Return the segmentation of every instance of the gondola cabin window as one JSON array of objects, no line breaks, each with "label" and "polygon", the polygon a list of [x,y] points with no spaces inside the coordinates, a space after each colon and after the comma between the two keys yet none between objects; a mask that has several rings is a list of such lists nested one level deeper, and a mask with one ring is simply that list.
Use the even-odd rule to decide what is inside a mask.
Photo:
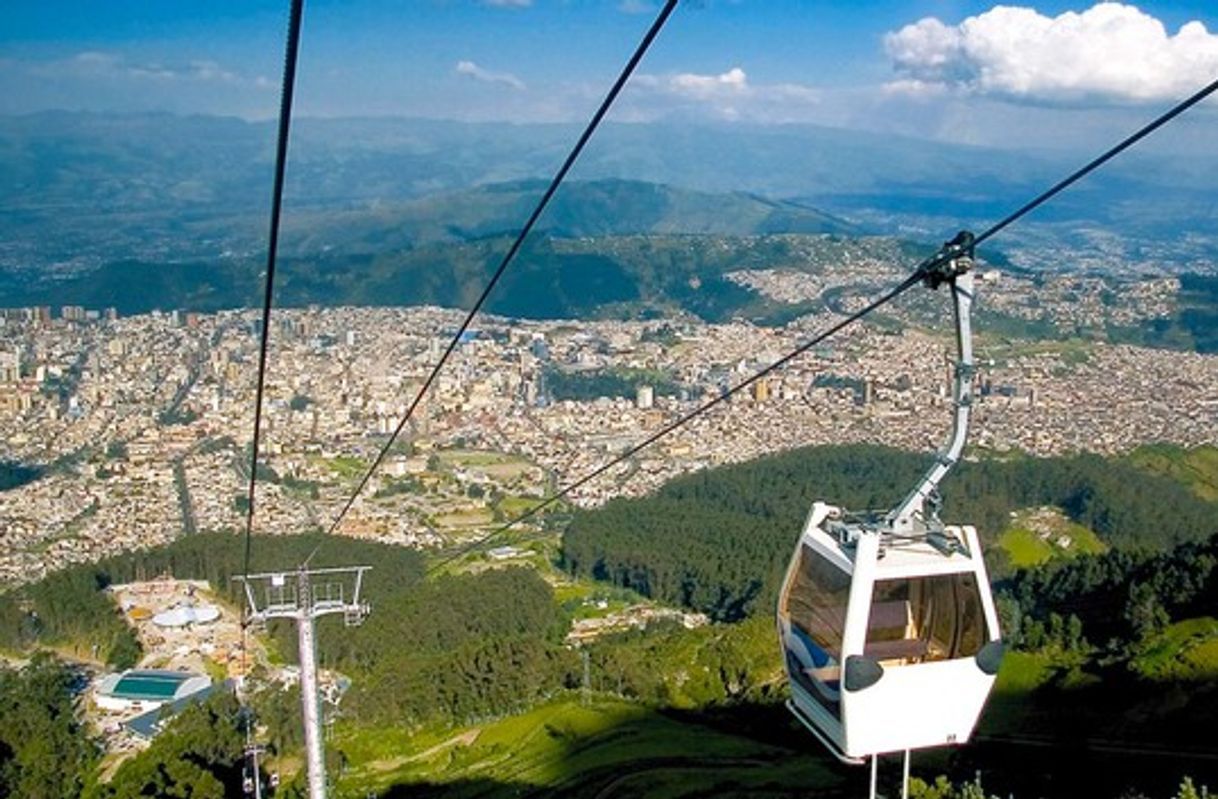
[{"label": "gondola cabin window", "polygon": [[877,581],[873,592],[864,654],[886,666],[904,665],[974,656],[988,639],[976,575],[969,573],[951,574]]},{"label": "gondola cabin window", "polygon": [[840,717],[841,648],[850,588],[850,576],[809,548],[804,546],[782,611],[789,621],[790,634],[787,641],[790,672],[805,690],[836,717]]}]

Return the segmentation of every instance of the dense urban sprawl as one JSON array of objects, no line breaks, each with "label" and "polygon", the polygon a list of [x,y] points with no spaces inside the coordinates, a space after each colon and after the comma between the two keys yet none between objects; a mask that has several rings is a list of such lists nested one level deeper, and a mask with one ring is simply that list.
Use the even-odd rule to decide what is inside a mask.
[{"label": "dense urban sprawl", "polygon": [[[258,321],[256,312],[117,314],[67,307],[5,311],[0,342],[0,460],[43,470],[40,477],[0,493],[0,585],[30,580],[56,568],[199,531],[241,527],[253,420]],[[712,325],[691,320],[570,322],[486,318],[466,338],[338,532],[421,547],[450,543],[508,519],[783,355],[835,317],[818,313],[777,329],[740,322]],[[316,308],[275,311],[264,414],[264,474],[258,485],[256,531],[283,534],[328,526],[418,390],[462,316],[435,308]],[[595,505],[615,496],[645,494],[680,473],[813,443],[879,442],[930,453],[948,429],[952,331],[865,325],[849,329],[571,495],[579,505]],[[1102,344],[1006,341],[981,338],[974,447],[1047,455],[1081,451],[1115,453],[1155,440],[1191,445],[1212,441],[1218,414],[1218,357]],[[572,400],[553,395],[554,376],[626,375],[632,380],[629,395]],[[1131,320],[1161,314],[1167,284],[1122,301]],[[751,287],[775,294],[799,289],[779,276],[755,274]]]}]

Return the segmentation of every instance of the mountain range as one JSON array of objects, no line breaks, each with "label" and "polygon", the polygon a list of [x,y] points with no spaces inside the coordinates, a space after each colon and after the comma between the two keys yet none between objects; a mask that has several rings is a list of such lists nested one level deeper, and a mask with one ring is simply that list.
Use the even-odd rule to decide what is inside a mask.
[{"label": "mountain range", "polygon": [[[687,125],[606,124],[538,223],[537,234],[510,281],[534,296],[494,304],[500,312],[548,316],[602,314],[623,302],[649,312],[687,310],[712,319],[736,313],[767,315],[750,293],[721,279],[732,268],[772,268],[753,241],[734,241],[720,254],[679,237],[748,237],[787,233],[855,237],[884,233],[932,247],[962,226],[980,227],[1003,215],[1079,164],[1076,154],[1019,153],[809,126]],[[0,119],[0,306],[39,304],[113,305],[128,313],[168,306],[209,310],[257,304],[257,271],[264,255],[274,134],[273,123],[216,117],[52,112]],[[466,304],[521,225],[578,131],[575,126],[484,124],[404,119],[300,119],[293,126],[281,249],[288,262],[280,297],[285,302]],[[1048,205],[993,244],[988,255],[1031,270],[1213,272],[1218,247],[1211,219],[1218,210],[1218,157],[1201,161],[1135,151]],[[651,251],[622,237],[659,237]],[[691,294],[686,284],[695,277],[707,288]]]},{"label": "mountain range", "polygon": [[[0,119],[0,267],[12,270],[70,269],[128,257],[185,260],[261,250],[264,242],[274,144],[274,123],[219,117],[48,112]],[[909,232],[934,241],[963,225],[979,225],[1002,216],[1081,164],[1092,154],[1006,151],[894,136],[809,126],[719,125],[669,122],[652,124],[605,123],[569,176],[572,181],[636,180],[710,194],[742,192],[771,200],[792,200],[850,220],[875,233]],[[294,121],[285,200],[287,231],[311,232],[319,218],[312,213],[366,215],[360,225],[414,214],[421,199],[460,215],[459,192],[483,187],[482,200],[491,200],[492,186],[527,187],[552,175],[580,131],[576,125],[477,123],[389,118],[303,119]],[[1184,261],[1213,256],[1216,249],[1209,222],[1218,206],[1218,158],[1177,157],[1161,149],[1131,151],[1036,213],[1022,229],[1040,239],[1095,246],[1098,234],[1138,241],[1156,251],[1190,242]],[[702,220],[688,220],[691,232],[737,233],[728,209],[716,216],[708,203]],[[291,252],[308,253],[312,240],[288,234],[283,245]],[[486,230],[481,220],[456,220],[457,233]],[[619,204],[587,209],[611,216],[634,212]],[[504,229],[514,229],[523,219],[504,219]]]}]

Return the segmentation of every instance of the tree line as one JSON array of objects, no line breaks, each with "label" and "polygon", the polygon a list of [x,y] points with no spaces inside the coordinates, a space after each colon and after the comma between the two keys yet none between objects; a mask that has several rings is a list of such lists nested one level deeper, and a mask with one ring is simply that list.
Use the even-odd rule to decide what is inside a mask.
[{"label": "tree line", "polygon": [[[363,626],[347,630],[337,618],[323,618],[318,627],[320,664],[353,676],[355,688],[343,711],[367,721],[400,723],[449,722],[510,712],[566,686],[575,670],[561,642],[569,623],[545,581],[532,570],[509,569],[423,581],[424,558],[415,550],[353,539],[308,535],[256,537],[253,542],[252,572],[290,569],[312,555],[311,567],[371,563],[363,594],[375,607]],[[244,542],[242,536],[219,533],[187,537],[160,548],[127,553],[86,566],[74,566],[0,597],[0,648],[15,653],[48,646],[106,662],[114,668],[132,667],[143,654],[133,631],[105,589],[112,585],[165,576],[206,581],[237,608],[246,603],[242,587],[233,578],[243,570]],[[289,623],[272,621],[268,629],[289,661],[295,662],[295,630]]]},{"label": "tree line", "polygon": [[1166,553],[1116,549],[1105,554],[1051,563],[1036,569],[1022,570],[999,584],[998,604],[1003,611],[1004,638],[1035,650],[1046,641],[1046,630],[1054,624],[1054,618],[1078,624],[1078,634],[1068,636],[1077,640],[1084,635],[1094,645],[1103,646],[1113,655],[1128,653],[1176,619],[1213,615],[1218,607],[1218,534],[1205,542],[1182,544]]},{"label": "tree line", "polygon": [[543,372],[545,389],[550,399],[557,401],[567,400],[590,401],[603,397],[635,398],[638,386],[646,384],[652,386],[655,396],[677,396],[683,387],[666,373],[656,370],[621,368],[610,368],[575,372],[548,366]]},{"label": "tree line", "polygon": [[[574,575],[608,581],[658,600],[705,612],[718,621],[733,621],[771,611],[788,560],[813,502],[820,499],[850,510],[892,509],[929,465],[930,458],[880,446],[852,445],[807,448],[678,478],[648,497],[614,500],[597,509],[577,512],[562,539],[561,564]],[[1164,553],[1184,543],[1204,541],[1217,529],[1214,504],[1202,500],[1176,481],[1147,472],[1120,460],[1083,455],[1062,458],[964,461],[943,486],[945,522],[975,524],[988,547],[987,556],[998,578],[1012,571],[995,542],[1007,525],[1012,511],[1032,506],[1059,505],[1069,518],[1094,530],[1106,544],[1122,552]]]},{"label": "tree line", "polygon": [[[137,638],[111,597],[103,593],[109,586],[164,576],[207,581],[224,598],[241,608],[246,599],[234,577],[242,572],[244,564],[244,537],[228,533],[209,533],[185,537],[162,547],[125,553],[92,564],[72,566],[0,596],[0,650],[20,652],[39,647],[63,648],[82,658],[101,661],[120,669],[132,666],[143,656]],[[359,563],[376,564],[367,577],[366,589],[371,596],[417,583],[423,576],[423,556],[410,549],[347,538],[328,538],[316,534],[296,536],[255,536],[252,545],[251,572],[292,570],[318,548],[311,564],[315,567]]]}]

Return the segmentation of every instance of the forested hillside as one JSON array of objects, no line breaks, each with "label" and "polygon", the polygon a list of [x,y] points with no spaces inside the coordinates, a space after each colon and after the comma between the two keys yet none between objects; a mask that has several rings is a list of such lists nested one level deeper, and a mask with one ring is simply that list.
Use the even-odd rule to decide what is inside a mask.
[{"label": "forested hillside", "polygon": [[377,610],[361,628],[330,637],[323,629],[319,647],[325,654],[321,662],[355,676],[357,684],[348,709],[360,722],[410,726],[426,722],[461,722],[518,711],[566,686],[575,670],[575,657],[560,645],[567,625],[548,585],[531,569],[510,569],[478,575],[443,577],[426,585],[378,598]]},{"label": "forested hillside", "polygon": [[[805,739],[780,707],[785,690],[770,617],[778,581],[811,500],[822,497],[856,508],[891,506],[926,466],[926,458],[879,447],[825,447],[699,473],[673,482],[653,496],[575,514],[562,544],[562,564],[576,574],[631,587],[657,599],[705,611],[722,622],[688,630],[675,622],[601,637],[576,650],[563,644],[573,606],[555,600],[549,568],[509,568],[425,578],[419,552],[362,541],[314,536],[255,538],[255,570],[301,561],[321,543],[312,565],[372,562],[366,591],[375,611],[360,629],[341,629],[334,618],[319,625],[321,663],[353,678],[341,709],[334,770],[350,760],[354,796],[391,789],[397,779],[423,782],[424,794],[451,778],[502,774],[506,782],[479,783],[478,795],[510,795],[519,789],[505,752],[529,752],[528,772],[544,786],[596,786],[613,779],[613,763],[644,757],[630,736],[662,735],[678,762],[700,763],[672,730],[700,724],[692,742],[710,735],[741,760],[720,766],[752,784],[774,758],[803,760],[820,756],[775,750]],[[1141,760],[1110,766],[1097,797],[1114,799],[1135,782],[1150,796],[1163,796],[1186,774],[1209,778],[1176,753],[1205,750],[1205,728],[1218,710],[1218,542],[1206,475],[1173,480],[1179,463],[1208,464],[1208,454],[1160,448],[1117,461],[1088,457],[969,462],[947,482],[948,519],[977,522],[989,544],[1004,639],[1013,646],[983,723],[981,740],[942,764],[958,781],[984,766],[990,784],[1018,796],[1074,797],[1077,783],[1051,785],[1035,775],[1053,771],[1057,749],[1022,750],[1045,770],[1010,769],[1004,741],[1087,741],[1099,735],[1106,746],[1160,746],[1151,753],[1173,758],[1144,773]],[[151,750],[121,767],[107,786],[90,786],[98,771],[88,738],[58,702],[10,703],[0,726],[0,785],[54,786],[115,799],[160,791],[219,796],[238,779],[235,709],[223,698],[179,721]],[[242,538],[204,533],[161,548],[71,569],[0,598],[0,646],[9,651],[48,647],[121,665],[139,656],[139,648],[103,588],[110,583],[168,574],[206,580],[237,603],[231,576],[241,570]],[[1094,530],[1109,547],[1103,554],[1077,554],[1018,571],[1004,561],[995,540],[1011,520],[1011,509],[1058,505],[1072,521]],[[289,760],[300,745],[296,692],[273,689],[255,699],[260,721]],[[65,697],[73,675],[41,657],[20,673],[0,673],[0,691],[8,698],[52,690]],[[614,727],[567,728],[561,718],[601,718],[588,703],[625,703],[646,713]],[[475,744],[481,730],[537,716],[538,730]],[[793,796],[806,789],[807,771],[793,771],[772,795]],[[279,652],[292,659],[292,629],[271,625]],[[53,755],[25,743],[27,737],[61,741]],[[457,740],[471,750],[415,759]]]},{"label": "forested hillside", "polygon": [[38,655],[20,672],[0,668],[0,797],[77,797],[91,778],[90,774],[99,757],[76,717],[71,692],[74,676],[62,663],[47,655]]},{"label": "forested hillside", "polygon": [[[514,569],[477,576],[459,575],[421,583],[423,560],[415,550],[345,538],[311,536],[257,537],[253,543],[253,571],[264,571],[302,562],[320,544],[311,564],[315,567],[354,563],[374,564],[364,587],[376,610],[364,625],[351,631],[332,618],[319,623],[319,649],[323,666],[341,669],[357,678],[349,711],[370,722],[416,723],[428,720],[452,721],[508,712],[564,686],[575,667],[561,645],[567,623],[548,586],[533,570]],[[239,535],[205,534],[182,539],[168,547],[126,554],[94,565],[74,567],[0,597],[0,649],[18,653],[35,646],[51,646],[85,658],[100,657],[116,668],[133,666],[141,654],[138,642],[104,588],[109,585],[168,574],[177,578],[206,580],[238,607],[245,601],[232,577],[242,572],[243,541]],[[270,632],[281,640],[279,649],[294,661],[294,631],[289,625],[272,623]]]},{"label": "forested hillside", "polygon": [[[182,579],[204,579],[239,607],[245,602],[232,578],[243,571],[244,539],[232,534],[206,534],[186,537],[164,547],[128,553],[92,564],[77,566],[50,575],[43,580],[0,595],[0,650],[22,651],[35,646],[60,648],[86,659],[101,659],[117,667],[129,667],[141,656],[138,643],[113,601],[102,591],[109,585],[169,575]],[[352,561],[378,564],[368,576],[367,589],[378,595],[413,585],[422,577],[422,558],[412,550],[344,538],[339,552],[323,545],[312,563],[316,565],[345,565]],[[316,535],[257,537],[252,548],[251,571],[283,570],[285,565],[301,563],[323,539]]]},{"label": "forested hillside", "polygon": [[[912,263],[925,254],[895,239],[806,236],[701,236],[658,234],[564,239],[533,237],[488,302],[487,312],[527,318],[619,318],[650,314],[691,313],[711,323],[739,316],[780,323],[823,306],[809,303],[789,304],[770,300],[723,277],[740,269],[818,269],[859,258]],[[509,231],[498,231],[483,237],[371,250],[328,250],[306,257],[282,258],[276,303],[284,307],[357,305],[370,306],[431,305],[469,307],[509,247]],[[209,312],[250,306],[259,291],[257,262],[244,258],[175,262],[129,258],[106,263],[87,273],[65,277],[48,286],[36,284],[5,286],[0,274],[0,304],[14,307],[71,302],[90,308],[114,307],[123,315],[176,308]]]},{"label": "forested hillside", "polygon": [[[653,495],[641,499],[615,500],[598,509],[577,513],[563,539],[562,562],[574,574],[606,580],[663,601],[686,606],[728,621],[770,611],[787,561],[811,504],[818,499],[853,510],[886,509],[897,504],[930,462],[927,457],[887,448],[861,445],[798,450],[739,465],[702,472],[672,481]],[[1215,507],[1169,477],[1152,474],[1126,462],[1086,455],[1067,458],[969,461],[962,464],[943,485],[945,521],[976,524],[983,540],[992,544],[1006,527],[1012,511],[1033,506],[1059,506],[1074,521],[1095,531],[1105,543],[1122,552],[1164,552],[1180,544],[1204,540],[1218,530]],[[1009,571],[998,548],[991,546],[988,553],[997,576]]]}]

